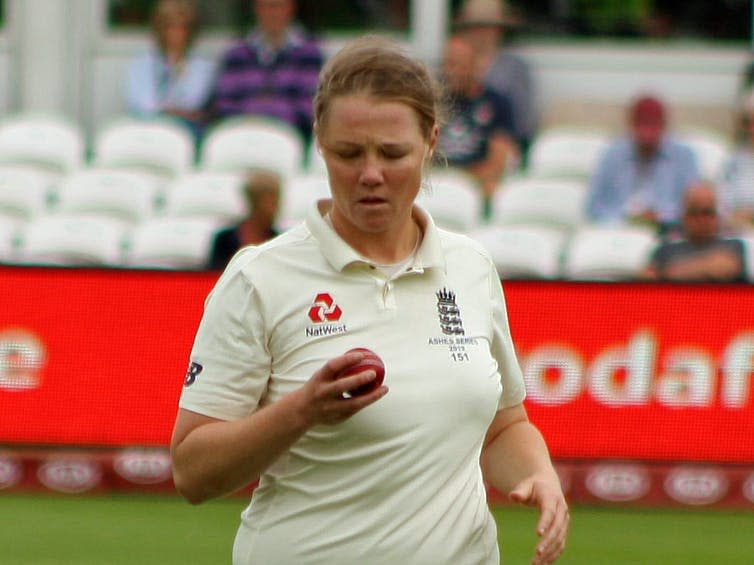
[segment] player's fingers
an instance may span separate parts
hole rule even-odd
[[[536,548],[536,553],[534,563],[550,563],[557,559],[564,549],[570,520],[569,512],[565,503],[559,503],[544,529],[540,529],[541,523],[538,526],[537,532],[541,538]]]
[[[338,423],[346,420],[367,406],[375,402],[384,396],[388,391],[388,387],[383,385],[367,393],[351,397],[344,397],[334,398],[322,408],[325,415],[325,421],[332,423]]]
[[[364,355],[362,352],[354,351],[330,359],[314,374],[315,378],[319,377],[324,380],[332,380],[336,379],[339,373],[348,367],[357,363],[363,359]]]

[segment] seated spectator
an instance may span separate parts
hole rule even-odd
[[[722,179],[719,184],[720,188],[720,204],[728,226],[738,231],[754,230],[754,92],[743,103],[740,116],[738,142],[732,154],[725,165]]]
[[[312,102],[323,60],[323,55],[318,42],[294,22],[295,0],[252,0],[257,24],[247,37],[229,49],[223,58],[211,105],[212,114],[215,119],[241,115],[269,116],[291,124],[299,130],[307,141],[311,139],[312,117]]]
[[[148,50],[134,59],[129,68],[127,79],[126,100],[129,114],[139,117],[169,116],[179,119],[188,125],[198,140],[201,136],[204,119],[203,109],[209,98],[214,84],[216,67],[215,63],[192,50],[198,29],[197,13],[195,3],[191,0],[161,0],[155,5],[151,23],[153,43]]]
[[[722,236],[715,189],[712,185],[706,182],[698,182],[689,187],[685,193],[681,235],[677,238],[666,239],[654,252],[645,274],[649,278],[653,279],[679,281],[735,282],[746,282],[745,253],[743,241]]]
[[[455,30],[471,44],[477,55],[484,84],[490,89],[508,98],[512,109],[512,135],[520,151],[520,167],[526,169],[529,148],[538,128],[539,122],[539,111],[534,80],[529,64],[511,49],[509,32],[521,24],[520,18],[513,14],[504,0],[464,0],[454,24]]]
[[[275,223],[280,201],[281,185],[281,178],[277,173],[267,170],[260,169],[250,172],[243,189],[246,202],[247,216],[237,225],[228,227],[217,232],[213,242],[207,268],[211,270],[223,270],[229,261],[238,250],[245,246],[259,244],[278,235]]]
[[[507,165],[517,151],[511,135],[512,127],[511,107],[508,99],[484,86],[479,77],[474,48],[463,38],[455,34],[447,42],[443,59],[443,76],[450,99],[451,108],[447,123],[442,127],[438,143],[440,153],[450,166],[463,169],[476,179],[485,202],[485,215],[489,217],[492,195],[502,181]]]
[[[590,220],[601,223],[628,223],[635,222],[652,225],[662,233],[678,224],[681,218],[684,190],[699,178],[698,164],[691,148],[673,139],[667,132],[667,114],[665,106],[657,99],[649,96],[642,96],[631,104],[628,111],[628,133],[613,142],[601,157],[591,179],[587,199],[587,215]]]

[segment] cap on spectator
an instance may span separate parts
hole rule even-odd
[[[666,113],[665,108],[661,101],[651,96],[642,96],[633,103],[630,110],[630,118],[633,123],[655,124],[658,125],[665,123]]]
[[[505,0],[466,0],[462,5],[455,23],[455,29],[476,26],[492,26],[511,27],[519,25],[521,22],[520,18],[511,12]]]

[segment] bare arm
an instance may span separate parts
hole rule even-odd
[[[741,274],[743,267],[741,260],[737,255],[727,250],[715,250],[705,254],[673,262],[665,269],[664,277],[670,280],[725,280],[732,279]]]
[[[516,502],[539,507],[540,517],[537,524],[537,533],[540,539],[532,562],[536,565],[555,562],[565,547],[569,518],[568,509],[556,471],[552,465],[546,445],[540,433],[530,422],[523,404],[499,410],[488,431],[481,457],[482,470],[486,481]]]
[[[468,170],[477,180],[482,188],[483,192],[485,196],[491,196],[502,180],[505,172],[507,163],[515,159],[515,155],[517,151],[515,144],[508,136],[498,133],[492,136],[488,142],[488,150],[485,159],[470,165]]]
[[[304,385],[275,402],[242,419],[231,421],[222,421],[183,409],[179,410],[174,427],[171,448],[174,482],[177,489],[186,499],[195,504],[230,493],[251,483],[310,428],[315,425],[342,422],[383,396],[388,390],[383,386],[368,394],[346,399],[342,393],[374,379],[374,371],[365,371],[346,378],[336,378],[339,372],[364,357],[361,353],[351,353],[330,360]]]

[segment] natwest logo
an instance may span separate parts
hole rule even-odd
[[[314,323],[333,322],[338,321],[343,313],[340,308],[333,300],[329,293],[318,293],[314,299],[313,303],[308,312],[309,319]]]

